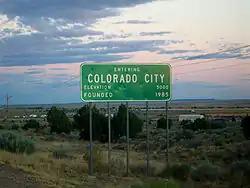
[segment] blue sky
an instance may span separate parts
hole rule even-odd
[[[221,99],[250,98],[250,48],[234,49],[250,44],[250,26],[249,22],[250,14],[250,0],[161,0],[157,1],[143,0],[104,0],[100,1],[94,0],[90,1],[76,0],[74,2],[66,0],[45,0],[41,1],[21,0],[0,0],[0,96],[3,100],[7,93],[13,96],[11,100],[11,104],[59,103],[80,102],[80,90],[79,86],[80,66],[82,62],[104,62],[162,63],[166,62],[172,64],[173,80],[173,99],[188,98],[212,98]]]

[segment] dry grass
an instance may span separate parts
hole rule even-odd
[[[111,164],[112,173],[116,176],[108,177],[107,151],[99,151],[102,153],[96,157],[94,153],[95,178],[89,176],[88,160],[84,160],[84,156],[87,152],[83,150],[85,144],[79,143],[61,142],[53,141],[55,142],[48,142],[37,139],[38,151],[31,155],[23,155],[15,154],[3,151],[0,151],[0,162],[25,171],[32,174],[35,178],[40,180],[45,185],[49,185],[53,187],[69,188],[74,187],[108,187],[110,188],[120,186],[139,181],[138,178],[127,178],[124,176],[126,167],[124,161],[123,153],[119,152],[113,152]],[[139,164],[136,160],[136,157],[132,157],[130,168],[134,172],[140,165],[145,166],[140,160]],[[53,156],[53,151],[60,150],[60,149],[68,153],[69,157],[57,158]],[[73,151],[78,150],[78,153]]]

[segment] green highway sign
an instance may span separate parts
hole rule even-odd
[[[171,76],[171,66],[168,64],[121,64],[119,63],[113,64],[87,63],[85,64],[81,64],[80,70],[81,72],[81,99],[85,102],[100,102],[135,101],[167,101],[171,100],[172,91]]]

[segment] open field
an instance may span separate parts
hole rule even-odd
[[[46,129],[35,131],[29,130],[25,131],[21,129],[27,119],[20,118],[14,118],[10,116],[45,113],[45,111],[40,112],[40,109],[19,109],[11,107],[8,112],[9,117],[7,121],[0,120],[1,133],[8,131],[24,136],[26,138],[34,140],[36,148],[35,152],[29,155],[25,154],[20,154],[4,151],[0,151],[0,180],[6,188],[24,187],[37,188],[61,187],[62,188],[82,188],[87,187],[92,188],[127,188],[133,184],[155,181],[157,179],[165,182],[168,175],[163,173],[166,168],[166,149],[164,148],[166,141],[165,130],[157,129],[150,128],[150,177],[145,178],[146,170],[146,154],[145,132],[142,132],[138,138],[131,140],[130,147],[130,173],[128,177],[126,175],[126,154],[124,148],[127,143],[121,142],[112,144],[111,171],[112,175],[108,176],[108,169],[107,156],[108,146],[104,143],[94,142],[94,176],[88,176],[88,169],[89,155],[87,147],[89,142],[79,140],[77,133],[64,134],[58,135],[52,134]],[[239,122],[227,122],[227,126],[223,128],[219,129],[196,132],[184,132],[177,124],[170,128],[170,142],[169,159],[170,165],[185,164],[192,166],[192,170],[188,174],[181,168],[176,172],[172,171],[175,181],[184,185],[183,188],[248,188],[250,185],[243,173],[241,166],[250,166],[248,160],[250,156],[250,144],[243,136]],[[197,107],[199,103],[195,103],[196,108],[188,107],[190,104],[177,107],[171,106],[169,113],[170,117],[177,118],[180,114],[191,113],[203,114],[215,116],[244,116],[250,112],[250,108],[239,106],[238,108],[226,107],[219,108],[208,106]],[[149,112],[150,119],[157,118],[166,111],[163,110],[155,110],[151,109]],[[143,106],[139,106],[140,110],[133,110],[142,118],[144,118]],[[36,118],[40,123],[47,126],[46,118]],[[184,180],[179,179],[183,176],[189,176]],[[69,110],[76,108],[71,106],[66,109]],[[0,113],[4,114],[5,110]]]
[[[177,118],[181,114],[204,114],[214,116],[245,116],[250,113],[250,100],[226,100],[222,101],[216,100],[202,101],[169,101],[169,115],[173,118]],[[6,115],[11,118],[15,116],[28,116],[32,114],[39,116],[46,114],[46,110],[50,108],[53,105],[13,105],[9,107],[8,114],[4,108],[0,109],[0,118],[6,116]],[[153,118],[157,118],[161,114],[165,114],[165,103],[154,103],[150,102],[149,105],[149,114]],[[64,108],[69,116],[73,116],[78,109],[84,105],[82,104],[55,104],[59,108]],[[145,113],[145,103],[139,103],[137,104],[129,104],[131,110],[136,112],[140,116]],[[107,104],[97,103],[96,107],[100,109],[105,113],[107,112]],[[115,112],[120,103],[111,104],[111,111]]]

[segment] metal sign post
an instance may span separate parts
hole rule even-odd
[[[167,166],[169,166],[169,128],[168,113],[168,101],[166,101],[166,108],[165,106],[166,110],[165,108],[166,112],[165,110],[166,125],[166,156]]]
[[[149,172],[150,166],[149,167],[150,163],[149,165],[150,161],[150,155],[149,151],[150,153],[149,149],[150,151],[149,144],[149,136],[148,121],[148,101],[146,101],[146,119],[145,117],[146,121],[146,140],[147,150],[146,165],[147,170],[146,171],[146,176],[149,176]]]
[[[93,173],[92,144],[92,102],[118,102],[125,101],[127,104],[127,120],[126,124],[127,140],[127,174],[129,174],[129,115],[128,102],[162,101],[168,101],[171,100],[172,94],[172,87],[171,64],[166,64],[146,63],[142,64],[130,63],[126,64],[118,63],[87,63],[85,64],[81,64],[80,71],[81,77],[80,90],[81,100],[85,102],[90,102],[90,174]],[[167,142],[167,160],[168,162],[169,134],[167,112],[167,102],[166,103],[166,116],[167,126],[166,130]],[[111,138],[109,131],[109,166],[110,164],[110,154],[111,146],[110,142]],[[149,146],[148,145],[147,158],[147,165],[149,170]],[[111,126],[109,121],[109,128]]]
[[[112,150],[111,145],[111,117],[110,108],[110,104],[108,101],[108,161],[109,175],[111,175],[111,148]]]
[[[89,131],[90,137],[89,135],[90,141],[89,146],[90,156],[89,173],[91,175],[93,175],[93,142],[92,133],[93,135],[92,130],[92,102],[90,102],[89,105]]]
[[[127,139],[127,150],[126,163],[127,163],[126,170],[127,177],[129,174],[129,106],[127,101],[126,104],[127,109],[126,107],[127,112],[126,115],[126,129],[127,137],[126,135]]]

